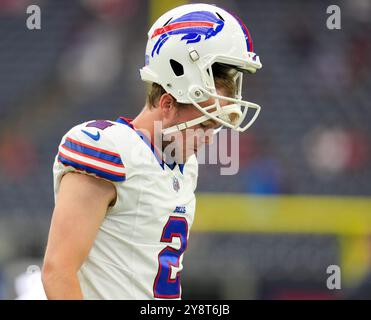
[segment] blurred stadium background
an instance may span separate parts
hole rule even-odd
[[[371,74],[371,0],[335,1],[342,11],[342,30],[326,29],[326,9],[330,2],[317,0],[277,0],[210,1],[237,13],[251,30],[255,51],[260,55],[264,68],[255,75],[246,78],[244,97],[262,105],[262,112],[252,129],[240,137],[240,173],[234,176],[220,176],[218,165],[201,166],[198,189],[198,208],[183,271],[183,298],[238,299],[330,299],[371,298]],[[12,299],[16,297],[15,279],[31,265],[41,266],[53,206],[52,165],[61,136],[74,124],[93,119],[114,119],[119,115],[134,117],[144,104],[145,89],[137,69],[143,65],[147,31],[151,21],[169,8],[186,1],[104,0],[59,1],[55,0],[0,0],[0,299]],[[41,30],[30,31],[26,27],[26,6],[37,3],[41,9]],[[328,265],[340,265],[342,273],[342,290],[328,290],[326,285]]]

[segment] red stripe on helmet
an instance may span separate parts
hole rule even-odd
[[[182,28],[193,27],[213,27],[215,23],[204,21],[188,21],[184,22],[178,22],[159,28],[155,30],[151,37],[152,38],[170,31]]]

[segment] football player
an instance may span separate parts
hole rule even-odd
[[[253,73],[261,67],[260,59],[253,51],[252,39],[246,26],[234,15],[216,6],[205,4],[188,4],[171,10],[160,17],[149,30],[144,66],[140,71],[142,80],[149,83],[150,89],[146,104],[141,113],[133,120],[121,117],[116,120],[94,120],[77,125],[67,132],[60,143],[53,170],[54,176],[55,205],[43,267],[42,278],[47,298],[53,299],[181,299],[180,273],[182,269],[182,262],[195,212],[195,189],[197,184],[198,166],[195,154],[203,144],[211,143],[213,134],[223,126],[242,132],[252,125],[261,109],[258,105],[242,100],[241,93],[243,72]],[[246,118],[248,108],[255,112],[250,120]]]

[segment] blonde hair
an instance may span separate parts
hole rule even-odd
[[[229,97],[235,97],[236,89],[236,84],[234,80],[234,73],[231,67],[219,64],[213,64],[212,69],[216,88],[221,88],[225,90],[225,94]],[[161,96],[166,93],[165,89],[160,85],[156,83],[152,83],[148,91],[146,103],[149,108],[155,108]],[[189,104],[176,103],[178,107],[188,106]]]

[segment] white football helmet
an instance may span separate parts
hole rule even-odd
[[[256,119],[260,111],[260,106],[250,102],[242,100],[242,71],[253,73],[262,67],[259,57],[253,52],[252,40],[248,30],[240,19],[225,10],[213,5],[205,4],[189,4],[174,8],[161,16],[149,30],[146,50],[145,65],[140,71],[142,80],[151,83],[158,83],[180,103],[192,104],[204,114],[200,117],[165,129],[162,133],[167,134],[196,125],[208,119],[212,119],[225,126],[241,132],[249,128]],[[221,96],[217,94],[212,69],[214,62],[230,66],[235,69],[234,77],[237,89],[234,97]],[[200,102],[206,101],[211,98],[215,98],[215,104],[204,108],[199,105]],[[242,125],[249,108],[254,108],[254,114],[248,122]],[[227,106],[220,107],[220,100],[231,102]]]

